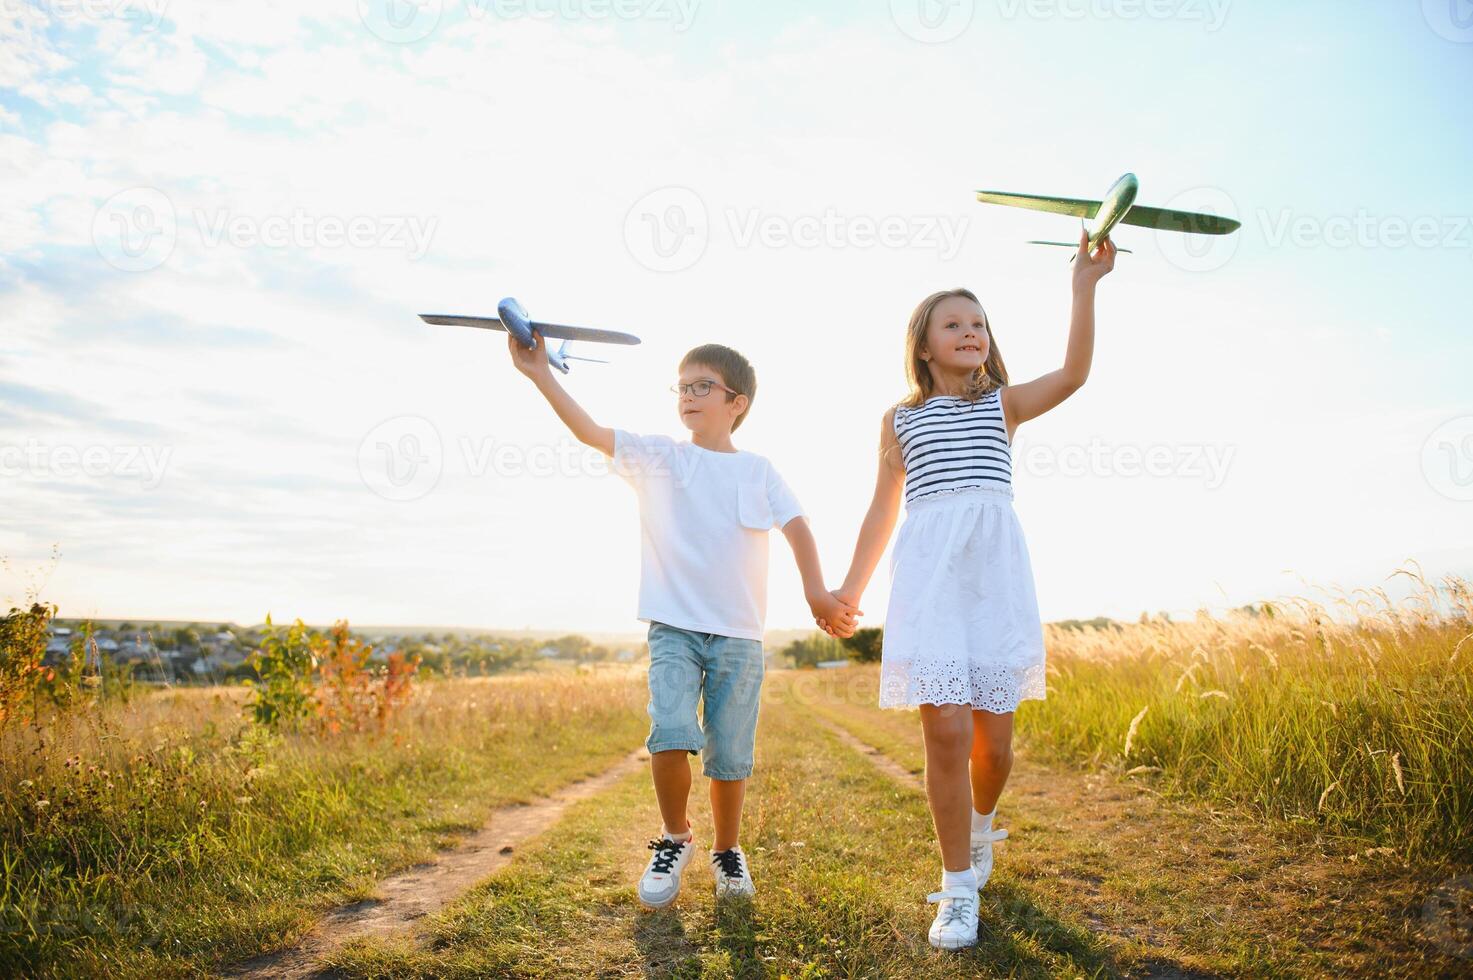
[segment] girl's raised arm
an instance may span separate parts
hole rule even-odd
[[[1096,284],[1113,269],[1116,249],[1107,236],[1091,255],[1088,249],[1088,233],[1082,230],[1079,249],[1074,259],[1072,281],[1073,297],[1069,337],[1064,366],[1029,382],[1004,387],[1002,393],[1003,408],[1010,428],[1009,440],[1017,426],[1054,408],[1085,383],[1091,366],[1094,342],[1094,307]]]
[[[905,472],[899,442],[894,429],[894,407],[884,414],[878,458],[878,470],[873,499],[861,527],[850,568],[843,585],[835,594],[852,606],[858,606],[859,600],[884,552],[896,523],[902,496]]]

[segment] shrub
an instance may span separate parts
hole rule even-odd
[[[346,621],[338,621],[327,636],[314,637],[313,646],[317,668],[316,690],[313,696],[317,726],[320,733],[335,734],[344,730],[360,732],[372,725],[382,732],[393,713],[406,702],[412,692],[412,681],[419,664],[418,658],[406,658],[402,652],[391,653],[383,670],[374,670],[371,661],[373,647],[351,635]]]
[[[313,684],[316,662],[310,643],[310,631],[300,619],[284,631],[274,626],[268,613],[266,620],[266,629],[260,645],[250,656],[249,661],[257,676],[253,683],[254,696],[247,706],[255,723],[272,730],[295,729],[310,715]]]
[[[42,664],[49,635],[48,624],[58,610],[56,606],[34,602],[28,610],[13,608],[0,621],[0,728],[16,719],[26,722],[33,720],[38,709],[38,696],[49,677],[54,677],[54,670]]]
[[[266,634],[248,662],[256,673],[255,694],[247,708],[256,724],[271,730],[312,730],[321,735],[333,735],[344,731],[361,732],[371,727],[383,732],[394,713],[408,701],[420,660],[395,652],[381,669],[373,664],[373,646],[353,636],[346,621],[338,621],[326,634],[314,631],[298,620],[285,632],[273,626],[268,615]]]
[[[852,636],[842,639],[841,643],[850,653],[854,661],[867,663],[879,662],[881,658],[883,631],[881,627],[864,627],[856,630]]]

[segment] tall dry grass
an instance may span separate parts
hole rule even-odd
[[[174,975],[251,953],[313,908],[357,893],[388,867],[414,859],[445,833],[477,826],[492,806],[543,793],[629,752],[645,734],[644,684],[632,671],[572,671],[559,675],[455,680],[423,684],[383,734],[272,734],[249,722],[244,688],[195,688],[160,691],[6,730],[0,742],[0,973]]]
[[[1191,622],[1148,621],[1112,629],[1048,629],[1048,699],[1019,713],[1019,732],[1032,746],[1059,759],[1110,767],[1156,781],[1169,791],[1252,806],[1261,813],[1418,855],[1473,860],[1473,603],[1467,581],[1453,576],[1434,585],[1415,571],[1399,571],[1413,581],[1410,597],[1394,602],[1384,589],[1329,591],[1323,600],[1297,596],[1219,618],[1201,614]]]

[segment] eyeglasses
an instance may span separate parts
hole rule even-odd
[[[702,398],[708,395],[714,386],[735,395],[741,393],[708,379],[702,379],[689,384],[678,383],[671,386],[669,390],[681,396],[689,392],[695,397]]]

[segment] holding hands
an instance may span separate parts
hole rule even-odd
[[[847,593],[842,589],[809,595],[808,600],[816,624],[830,636],[841,639],[851,637],[857,628],[858,618],[864,614],[857,606],[858,596]]]

